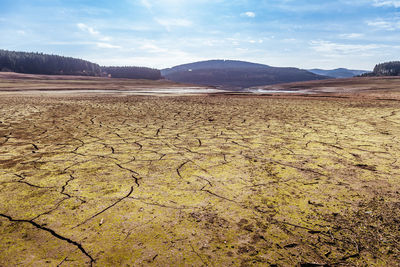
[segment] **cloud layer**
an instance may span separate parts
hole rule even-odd
[[[378,62],[398,59],[400,42],[398,38],[400,34],[400,1],[380,0],[334,0],[330,1],[310,0],[270,0],[266,1],[250,0],[137,0],[107,1],[59,1],[44,0],[22,3],[18,1],[8,2],[6,7],[0,9],[0,34],[8,38],[0,38],[0,48],[13,50],[36,51],[80,57],[97,62],[103,65],[139,65],[162,68],[197,60],[217,58],[248,60],[278,66],[292,66],[306,68],[318,67],[325,68],[345,67],[371,69]]]

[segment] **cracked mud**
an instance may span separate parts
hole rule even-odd
[[[292,266],[298,264],[365,266],[397,266],[400,255],[400,160],[400,102],[357,99],[313,99],[236,96],[149,97],[141,96],[118,97],[106,96],[80,97],[64,96],[2,96],[0,102],[0,266],[91,266],[164,266],[169,265],[220,266]]]

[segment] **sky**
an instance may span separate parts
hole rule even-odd
[[[0,49],[55,54],[81,58],[103,65],[145,66],[155,68],[165,68],[185,63],[211,59],[231,59],[248,61],[281,67],[316,68],[331,69],[341,67],[356,69],[372,70],[375,64],[388,61],[399,60],[400,50],[400,0],[214,0],[48,0],[0,0]]]

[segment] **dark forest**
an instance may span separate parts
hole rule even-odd
[[[5,72],[13,72],[31,74],[58,75],[71,75],[107,77],[118,78],[143,79],[149,79],[154,80],[161,79],[161,75],[160,70],[142,67],[101,67],[97,64],[85,60],[69,57],[39,53],[19,52],[3,50],[0,50],[0,71]]]

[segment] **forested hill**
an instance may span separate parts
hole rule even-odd
[[[19,52],[0,50],[0,71],[10,71],[19,73],[36,74],[59,75],[73,75],[96,76],[101,76],[102,71],[99,65],[85,60],[68,57],[38,53]]]
[[[205,85],[218,86],[223,88],[236,89],[240,89],[255,86],[302,81],[318,80],[327,79],[328,77],[315,74],[308,71],[295,68],[272,67],[267,65],[258,64],[249,62],[226,60],[212,60],[208,61],[199,62],[176,66],[172,68],[162,70],[161,72],[164,77],[172,81]]]
[[[393,62],[389,62],[378,64],[376,65],[373,71],[374,72],[364,74],[364,75],[361,76],[400,76],[400,61],[391,61]]]
[[[144,67],[131,67],[127,66],[123,67],[115,67],[111,66],[113,67],[101,67],[102,71],[106,74],[109,75],[113,78],[121,78],[138,79],[142,79],[157,80],[162,78],[161,73],[161,71],[157,69],[148,68]]]
[[[97,64],[85,60],[69,57],[39,53],[19,52],[3,50],[0,50],[0,71],[5,72],[11,72],[31,74],[60,75],[100,76],[108,76],[114,78],[143,79],[147,79],[154,80],[161,79],[161,75],[160,70],[142,67],[101,67]]]
[[[191,71],[205,69],[247,69],[264,68],[268,68],[271,66],[261,64],[242,61],[234,60],[209,60],[205,61],[197,62],[180,65],[170,68],[161,70],[163,76],[178,72],[185,71]]]

